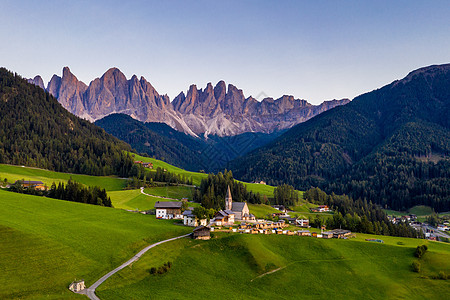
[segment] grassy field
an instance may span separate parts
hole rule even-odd
[[[260,218],[266,218],[268,214],[277,213],[281,212],[277,210],[268,205],[260,204],[248,204],[249,209],[250,213],[254,214],[257,219]]]
[[[193,181],[193,185],[199,186],[201,182],[201,180],[207,177],[208,175],[204,173],[200,173],[188,171],[182,169],[174,166],[162,161],[152,158],[142,156],[135,154],[129,153],[133,155],[134,155],[134,160],[153,163],[153,168],[155,169],[159,167],[168,171],[171,172],[178,174],[183,175],[190,179],[192,177]]]
[[[199,186],[202,179],[207,178],[208,174],[188,171],[182,169],[171,165],[162,161],[152,158],[141,156],[133,153],[135,160],[139,160],[145,162],[152,162],[155,170],[158,167],[160,167],[174,173],[184,175],[188,178],[192,177],[194,185]],[[247,189],[255,193],[260,193],[261,195],[265,195],[269,198],[272,198],[275,187],[261,184],[251,183],[241,182],[246,185]],[[299,190],[299,197],[302,198],[303,192]]]
[[[156,187],[146,188],[144,191],[149,194],[159,196],[177,199],[187,198],[192,201],[193,196],[193,192],[194,188],[185,186],[164,186],[162,187]]]
[[[106,189],[108,191],[122,190],[126,184],[126,180],[114,177],[94,176],[75,174],[62,173],[41,169],[26,167],[0,164],[0,179],[3,180],[7,178],[10,183],[14,183],[17,180],[28,180],[41,181],[49,187],[50,187],[53,182],[67,182],[70,178],[88,186],[99,186]]]
[[[204,299],[208,298],[229,299],[324,299],[328,298],[339,299],[448,299],[450,295],[450,281],[429,279],[440,271],[450,272],[450,246],[443,244],[403,238],[390,238],[384,245],[364,241],[363,237],[350,240],[327,240],[304,237],[270,235],[216,234],[214,239],[207,241],[180,240],[159,246],[151,250],[131,268],[126,268],[104,283],[98,290],[98,295],[105,299],[123,299],[127,298],[140,299]],[[416,259],[413,255],[414,247],[423,243],[428,243],[429,250],[421,260],[422,270],[420,274],[412,272],[411,263]],[[152,267],[158,267],[168,261],[172,261],[172,267],[165,275],[151,275],[148,270]]]
[[[180,226],[173,226],[171,221],[157,220],[152,216],[128,212],[121,210],[14,193],[0,190],[0,279],[3,287],[0,293],[0,299],[26,299],[46,296],[53,299],[72,298],[77,296],[68,291],[67,286],[75,279],[85,279],[88,285],[129,258],[138,251],[150,243],[186,233],[193,229]]]

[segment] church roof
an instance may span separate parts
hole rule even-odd
[[[230,188],[230,186],[228,186],[227,191],[226,198],[232,198]]]
[[[244,208],[246,203],[244,202],[233,202],[232,205],[232,211],[235,212],[242,212]]]

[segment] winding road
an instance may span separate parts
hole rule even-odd
[[[129,260],[123,264],[108,273],[102,277],[92,285],[90,287],[79,292],[77,293],[86,295],[89,298],[93,300],[100,300],[95,293],[96,288],[99,286],[110,277],[127,266],[128,266],[139,259],[142,255],[150,249],[161,244],[178,239],[182,238],[187,237],[192,234],[188,234],[172,238],[155,243],[150,245],[146,247],[140,251]]]
[[[180,199],[171,198],[167,197],[160,196],[148,194],[144,192],[144,187],[141,187],[140,189],[142,194],[153,197],[158,198],[170,200],[173,200],[180,201]]]

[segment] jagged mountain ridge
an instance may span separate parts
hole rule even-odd
[[[226,86],[225,81],[220,81],[214,88],[210,82],[205,89],[197,89],[196,85],[191,85],[187,93],[182,92],[171,102],[167,95],[160,95],[152,85],[142,76],[139,80],[135,74],[128,80],[118,68],[110,68],[102,77],[94,79],[87,85],[77,79],[70,71],[69,67],[63,67],[62,78],[54,74],[46,88],[67,110],[74,114],[91,121],[97,120],[114,113],[122,113],[127,114],[142,122],[156,122],[165,123],[176,130],[184,132],[193,136],[204,135],[230,136],[248,132],[258,132],[269,133],[289,128],[336,106],[347,104],[348,99],[326,101],[316,106],[290,96],[284,96],[278,99],[266,98],[260,102],[252,97],[245,98],[243,91],[230,84]],[[39,75],[27,81],[44,88],[43,80]]]

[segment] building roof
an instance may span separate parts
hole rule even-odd
[[[231,199],[232,198],[230,189],[229,184],[227,190],[226,198],[230,198]]]
[[[176,208],[181,209],[182,205],[182,202],[163,202],[157,201],[155,204],[155,208],[163,208],[178,209]]]
[[[15,182],[19,182],[23,184],[43,184],[43,182],[41,181],[25,181],[19,180]]]
[[[206,230],[210,231],[210,227],[202,225],[199,226],[193,229],[193,232],[206,229]]]
[[[194,215],[192,210],[185,210],[182,215],[185,216],[192,217],[196,216]]]
[[[232,205],[232,211],[235,212],[242,212],[244,208],[246,203],[244,202],[233,202]]]

